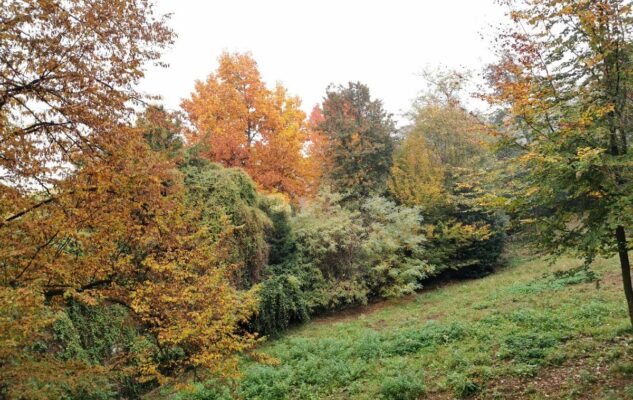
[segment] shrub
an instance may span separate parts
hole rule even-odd
[[[451,192],[449,204],[429,221],[427,226],[428,252],[429,262],[434,265],[448,277],[457,278],[478,278],[492,273],[503,250],[505,235],[506,217],[491,207],[486,206],[482,196],[482,190],[467,183],[457,183]]]
[[[263,269],[268,262],[269,246],[266,240],[267,233],[272,227],[272,222],[263,210],[259,208],[260,196],[252,179],[240,168],[225,168],[220,165],[194,157],[181,167],[185,176],[184,183],[187,190],[186,206],[198,213],[198,218],[207,229],[218,237],[226,231],[227,226],[232,226],[232,235],[225,237],[224,250],[228,255],[225,262],[237,264],[240,268],[236,272],[236,279],[240,287],[247,288],[260,281]]]
[[[425,388],[422,377],[420,375],[405,369],[402,373],[395,377],[388,377],[383,380],[380,389],[380,398],[387,400],[413,400],[418,399],[425,393]]]
[[[397,205],[393,202],[381,197],[375,197],[370,199],[361,207],[368,233],[364,246],[368,260],[372,289],[375,294],[382,297],[397,297],[412,293],[421,287],[421,281],[431,275],[434,269],[426,263],[423,245],[426,240],[421,225],[420,209],[414,207],[410,208]]]
[[[340,196],[325,191],[291,221],[293,236],[297,251],[287,268],[300,280],[302,289],[306,292],[306,300],[311,311],[316,312],[340,308],[346,305],[366,302],[369,291],[365,282],[369,272],[363,247],[364,231],[360,223],[358,213],[347,210],[339,204]]]
[[[296,323],[303,322],[309,319],[308,307],[304,298],[304,294],[300,287],[300,280],[293,275],[286,274],[271,277],[263,282],[258,293],[260,299],[258,312],[252,322],[252,328],[257,332],[264,335],[276,335],[288,328],[291,323]]]

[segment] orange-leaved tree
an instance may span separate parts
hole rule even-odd
[[[248,54],[233,54],[225,53],[220,56],[218,69],[203,82],[198,81],[190,98],[183,101],[182,106],[195,128],[188,136],[189,143],[205,145],[206,149],[202,154],[227,167],[240,167],[246,170],[263,191],[282,193],[293,199],[308,195],[313,187],[317,167],[305,151],[308,138],[305,113],[300,110],[300,99],[288,96],[287,91],[279,84],[272,90],[267,88],[261,77],[254,59]]]

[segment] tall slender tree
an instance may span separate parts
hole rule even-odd
[[[631,40],[632,15],[630,2],[621,0],[524,0],[520,1],[502,1],[510,8],[511,26],[501,32],[498,39],[499,63],[490,68],[489,77],[493,90],[487,97],[492,103],[508,110],[506,123],[513,128],[506,135],[507,143],[523,152],[517,161],[525,172],[522,188],[512,203],[532,225],[541,249],[558,254],[565,251],[574,251],[591,260],[597,255],[619,254],[623,284],[630,317],[633,324],[633,297],[626,231],[633,221],[633,172],[628,144],[632,130],[631,119],[632,102],[631,79],[633,72]]]
[[[395,124],[390,114],[385,111],[381,101],[371,98],[369,88],[360,82],[351,82],[346,86],[329,86],[322,108],[323,119],[318,128],[327,138],[327,150],[329,161],[325,167],[325,177],[336,191],[343,193],[350,199],[356,200],[384,191],[392,162],[394,143]]]

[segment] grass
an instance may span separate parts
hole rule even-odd
[[[264,365],[246,361],[243,366],[243,376],[231,391],[243,399],[411,399],[426,398],[449,399],[457,398],[592,399],[633,399],[633,338],[627,317],[616,260],[597,260],[589,272],[577,267],[582,263],[573,259],[560,259],[554,265],[516,252],[509,256],[508,266],[497,273],[483,279],[449,284],[402,299],[376,304],[360,310],[317,320],[289,331],[284,337],[264,344],[258,351],[279,360],[277,365]],[[202,397],[181,393],[179,398],[204,399],[225,398],[212,395]],[[601,281],[599,290],[595,282],[599,277]]]

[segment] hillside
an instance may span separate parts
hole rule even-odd
[[[445,2],[365,2],[362,6],[303,2],[292,6],[245,0],[232,13],[212,2],[172,2],[153,0],[0,0],[0,400],[64,400],[501,399],[633,399],[633,283],[629,253],[633,250],[633,0],[488,0]],[[467,26],[485,21],[474,10],[500,17],[477,34]],[[476,37],[487,45],[484,53],[470,43]],[[541,256],[571,254],[554,262]],[[429,30],[422,16],[442,27]],[[228,28],[211,34],[219,20]],[[389,30],[386,21],[409,31]]]
[[[566,258],[551,265],[545,260],[531,258],[521,252],[514,252],[508,256],[508,267],[483,279],[453,283],[426,290],[403,299],[379,303],[354,311],[315,320],[260,348],[261,353],[274,357],[280,362],[272,367],[249,363],[243,366],[244,375],[238,393],[246,399],[377,399],[411,399],[418,398],[447,399],[465,397],[483,398],[566,399],[612,399],[633,398],[633,340],[630,336],[616,260],[597,260],[592,267],[597,277],[582,271],[556,276],[555,271],[568,271],[582,264],[578,260]],[[214,391],[202,390],[196,398],[213,398]],[[180,398],[190,398],[184,392]]]

